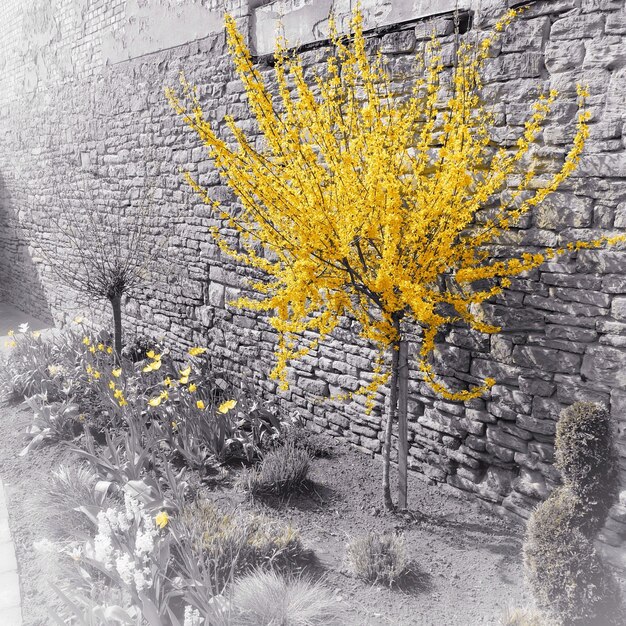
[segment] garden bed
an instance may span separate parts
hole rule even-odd
[[[303,492],[282,500],[271,498],[253,502],[234,489],[233,482],[239,469],[228,469],[226,477],[207,490],[206,495],[225,508],[237,507],[262,513],[291,525],[300,531],[304,545],[313,551],[319,562],[314,571],[324,577],[326,586],[335,591],[346,611],[346,624],[362,625],[409,624],[440,625],[499,624],[508,607],[529,605],[523,591],[520,551],[523,527],[511,521],[492,516],[475,504],[446,493],[412,476],[409,487],[411,515],[400,517],[380,511],[380,468],[377,462],[341,443],[331,441],[331,457],[314,459],[310,471],[311,485]],[[51,472],[62,462],[68,462],[68,453],[62,445],[54,444],[20,457],[24,444],[22,433],[31,422],[32,412],[12,406],[5,406],[0,409],[4,431],[0,446],[0,472],[6,485],[13,536],[16,546],[22,589],[25,624],[31,626],[49,624],[47,608],[59,604],[49,585],[50,561],[33,548],[33,543],[46,537],[49,504],[46,500],[46,488]],[[350,538],[372,532],[381,534],[385,531],[402,531],[411,565],[411,574],[396,589],[364,583],[350,574],[344,561],[346,544]]]

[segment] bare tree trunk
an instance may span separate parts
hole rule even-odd
[[[118,365],[121,363],[121,354],[123,346],[122,341],[122,325],[121,302],[121,296],[115,296],[109,299],[113,310],[114,332],[114,346],[115,360]]]
[[[398,501],[397,506],[399,510],[407,510],[408,458],[408,346],[408,341],[401,341],[399,349],[398,376],[398,405],[397,409],[398,421]]]
[[[390,460],[393,423],[395,419],[397,410],[398,392],[399,354],[400,339],[398,333],[398,338],[392,345],[392,358],[391,369],[390,392],[390,399],[386,426],[383,453],[383,493],[384,505],[387,510],[393,510],[394,507],[391,495],[390,484]]]

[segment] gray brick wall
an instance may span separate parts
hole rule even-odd
[[[193,5],[202,5],[212,16],[203,32],[190,27],[189,42],[171,47],[174,35],[154,29],[160,13],[139,15],[151,37],[136,46],[125,25],[138,3],[57,0],[46,13],[39,3],[3,2],[0,53],[6,60],[0,82],[0,296],[35,314],[65,321],[83,305],[28,248],[32,238],[55,237],[52,218],[68,210],[82,212],[104,203],[132,213],[148,189],[152,195],[151,235],[162,242],[161,275],[126,305],[128,326],[161,337],[173,347],[209,344],[215,363],[251,380],[269,397],[276,387],[266,376],[272,364],[275,335],[263,319],[225,304],[243,288],[246,271],[221,257],[206,230],[217,221],[180,179],[179,166],[193,171],[216,198],[231,198],[196,140],[172,114],[162,94],[165,85],[175,85],[181,68],[199,85],[202,104],[216,121],[228,112],[254,133],[239,85],[234,78],[221,33],[212,30],[219,3],[155,3],[183,30]],[[552,261],[514,282],[508,294],[484,307],[490,318],[503,327],[502,334],[487,338],[458,327],[450,330],[440,350],[439,368],[451,384],[458,385],[489,375],[499,379],[490,396],[462,404],[437,399],[412,368],[410,386],[410,464],[426,480],[446,483],[524,518],[559,480],[551,461],[555,421],[563,407],[580,398],[607,404],[617,423],[622,469],[626,477],[626,251],[614,249],[607,251],[585,251]],[[498,251],[507,255],[519,244],[536,249],[626,228],[626,153],[624,149],[626,11],[622,0],[557,0],[535,2],[506,36],[488,63],[485,96],[496,112],[496,136],[504,139],[521,130],[530,101],[540,88],[559,88],[561,100],[545,131],[539,157],[544,168],[563,157],[573,128],[576,81],[589,83],[592,135],[577,173],[514,232]],[[322,398],[356,387],[371,375],[374,348],[354,341],[347,319],[334,337],[291,368],[292,388],[280,397],[287,408],[299,411],[312,425],[346,439],[369,454],[381,452],[381,409],[367,415],[361,402],[325,403]],[[381,36],[376,32],[393,72],[410,82],[410,62],[416,46],[433,28],[444,37],[450,32],[449,15],[404,24]],[[625,567],[626,485],[602,535],[608,556]],[[476,9],[473,32],[488,27],[505,6],[504,0],[465,4]],[[399,3],[366,1],[369,19],[386,19]],[[324,46],[304,52],[308,66],[323,62]],[[249,4],[235,1],[229,5],[245,27]],[[36,7],[46,15],[26,29]],[[100,305],[91,305],[93,317],[103,317]],[[454,42],[444,39],[444,51],[450,56]],[[74,182],[84,186],[88,194],[76,192]],[[272,69],[264,64],[261,70],[271,78]],[[296,9],[311,3],[292,3]]]

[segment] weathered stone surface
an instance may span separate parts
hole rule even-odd
[[[606,385],[608,385],[622,389],[626,388],[626,350],[622,350],[607,346],[590,346],[584,356],[581,370],[581,374],[589,380],[601,382]]]
[[[513,361],[517,364],[523,367],[538,369],[539,371],[572,373],[577,372],[580,366],[581,357],[578,355],[542,347],[530,346],[516,346],[513,351]]]

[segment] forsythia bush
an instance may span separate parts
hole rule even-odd
[[[259,299],[241,298],[237,305],[267,312],[280,337],[274,374],[286,388],[286,362],[306,353],[313,346],[297,347],[299,334],[313,330],[322,338],[332,332],[346,312],[360,321],[363,336],[385,349],[399,340],[401,319],[409,316],[423,328],[420,367],[437,393],[462,401],[482,394],[493,382],[454,394],[436,381],[428,357],[433,352],[436,333],[446,324],[461,321],[480,331],[491,333],[499,329],[484,322],[476,306],[503,291],[514,277],[567,250],[610,243],[618,238],[576,243],[540,254],[525,253],[505,261],[493,261],[485,247],[515,225],[518,219],[545,199],[576,169],[588,131],[589,113],[584,110],[585,88],[578,87],[580,107],[573,143],[561,168],[548,179],[539,179],[531,161],[532,146],[558,94],[554,90],[540,95],[514,149],[493,149],[492,116],[480,102],[481,70],[495,39],[517,14],[512,9],[497,23],[494,35],[474,44],[463,42],[459,48],[449,97],[441,79],[444,68],[440,46],[434,39],[421,62],[424,76],[415,83],[410,97],[395,100],[382,57],[368,60],[360,13],[353,16],[353,39],[343,38],[331,27],[333,51],[327,59],[325,76],[315,76],[313,87],[306,82],[303,62],[287,53],[285,42],[279,40],[274,60],[279,103],[273,99],[231,17],[226,17],[227,41],[251,108],[267,147],[257,150],[230,116],[223,118],[237,145],[232,149],[203,114],[195,89],[181,76],[184,98],[167,89],[170,104],[206,145],[215,164],[244,207],[221,206],[187,173],[189,183],[241,237],[242,253],[214,228],[213,233],[225,253],[264,272],[268,279],[254,283]],[[512,186],[512,191],[484,221],[475,219],[498,193]],[[379,367],[374,388],[384,379]],[[491,286],[473,288],[486,278]],[[269,254],[259,251],[258,242]]]

